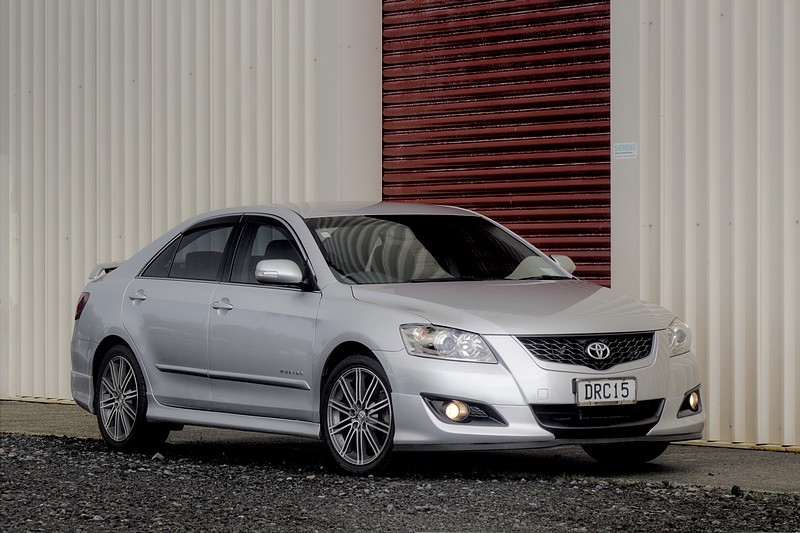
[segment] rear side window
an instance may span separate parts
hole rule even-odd
[[[169,278],[189,279],[213,281],[219,279],[223,265],[223,260],[225,248],[232,231],[233,225],[204,228],[184,235],[181,240],[176,252],[169,271]]]
[[[224,252],[234,226],[230,225],[208,226],[187,233],[173,241],[157,255],[142,273],[142,277],[170,278],[212,281],[219,279],[223,265]]]

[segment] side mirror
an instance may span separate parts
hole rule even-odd
[[[256,266],[255,277],[258,282],[268,284],[296,285],[302,283],[303,279],[303,275],[298,265],[293,261],[285,259],[266,259],[258,262]]]
[[[575,271],[576,267],[575,263],[566,255],[555,254],[550,256],[559,266],[570,274],[571,274]]]

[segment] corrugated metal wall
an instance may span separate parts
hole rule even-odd
[[[696,350],[702,363],[708,439],[715,441],[800,445],[800,165],[800,4],[794,0],[733,1],[729,0],[612,0],[612,137],[614,143],[638,142],[638,158],[612,162],[612,255],[614,287],[671,307],[694,327]]]
[[[610,96],[609,1],[533,1],[529,0],[451,1],[383,0],[384,199],[450,204],[475,209],[502,223],[548,251],[572,255],[582,277],[607,284],[610,278]]]
[[[380,199],[380,3],[355,0],[194,1],[0,0],[0,337],[0,397],[23,396],[69,398],[69,346],[75,302],[91,267],[101,261],[125,258],[174,224],[199,212],[225,206],[282,201]]]

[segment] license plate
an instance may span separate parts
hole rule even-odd
[[[605,379],[576,379],[577,405],[592,405],[625,404],[636,403],[636,378],[607,378]]]

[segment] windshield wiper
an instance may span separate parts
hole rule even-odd
[[[440,282],[445,282],[462,281],[465,279],[454,277],[448,278],[414,278],[406,280],[401,283],[419,283]]]
[[[442,278],[413,278],[405,281],[402,283],[414,283],[437,282],[445,282],[468,281],[493,281],[507,279],[502,277],[480,276],[456,276],[458,277]]]
[[[571,277],[560,275],[552,275],[546,274],[544,275],[533,276],[518,278],[514,281],[531,280],[551,280],[570,279],[574,279]]]

